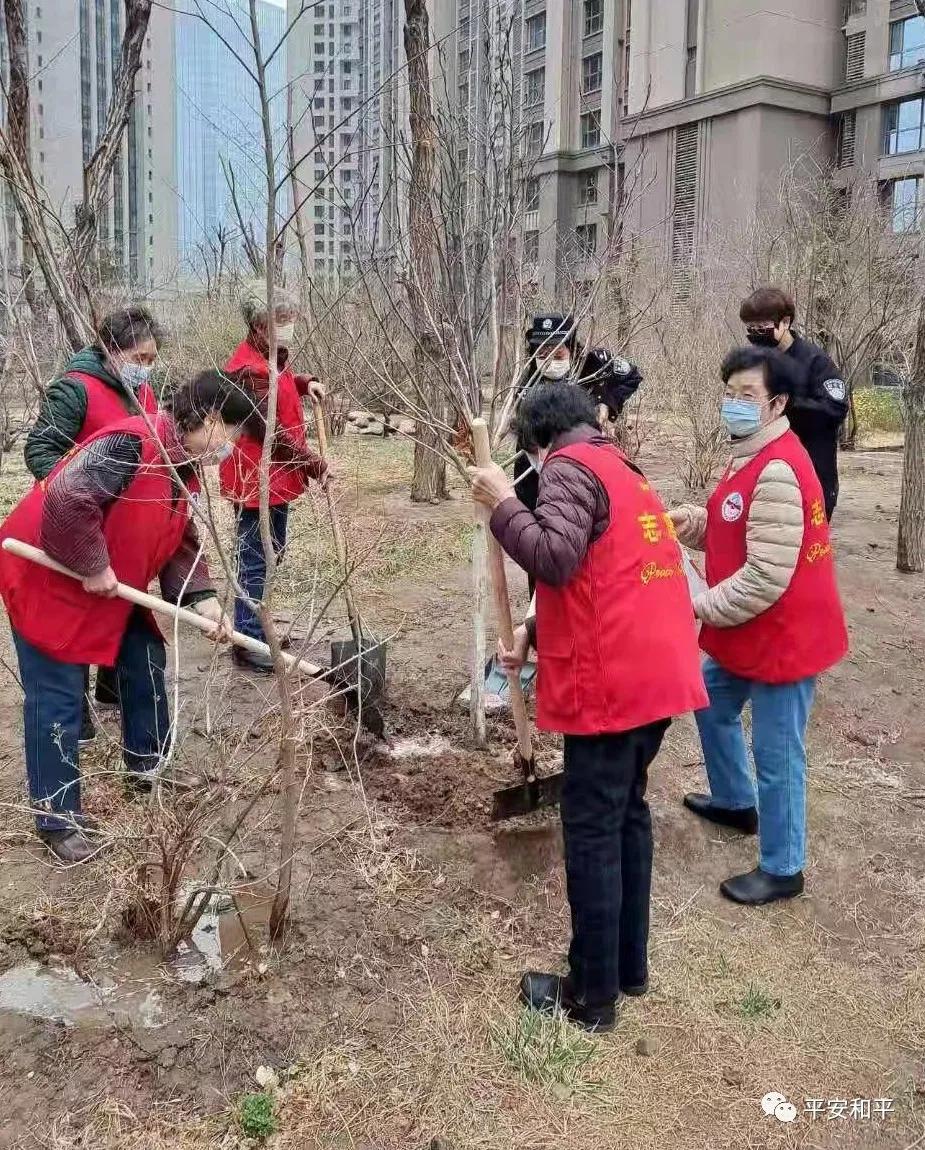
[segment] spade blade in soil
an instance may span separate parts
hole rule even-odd
[[[561,795],[564,776],[563,771],[554,774],[525,781],[521,784],[495,792],[493,797],[492,820],[498,821],[528,814],[542,808],[558,805]]]
[[[343,690],[349,704],[359,715],[362,725],[379,739],[384,735],[384,722],[380,707],[384,692],[386,667],[386,648],[384,643],[364,644],[358,660],[358,648],[356,643],[348,640],[331,642],[331,668],[325,675],[326,679]]]

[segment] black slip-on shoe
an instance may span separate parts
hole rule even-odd
[[[790,876],[775,876],[763,871],[759,866],[747,873],[731,877],[720,884],[720,891],[727,898],[737,903],[756,906],[763,905],[779,900],[794,898],[804,891],[804,877],[802,871]]]
[[[687,793],[683,799],[683,805],[701,818],[751,835],[756,834],[758,829],[758,815],[755,807],[732,809],[722,807],[714,803],[710,795],[699,793]]]

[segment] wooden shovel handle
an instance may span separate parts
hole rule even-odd
[[[362,647],[362,628],[348,577],[348,558],[345,538],[340,522],[332,489],[329,483],[324,487],[338,562],[344,575],[343,593],[351,631],[359,651]],[[317,436],[320,456],[326,462],[328,457],[328,444],[325,417],[321,401],[312,393],[310,396]]]
[[[160,598],[119,582],[116,589],[117,597],[160,615],[181,621],[207,634],[214,634],[217,625],[191,610],[171,604]],[[75,580],[82,581],[82,576],[56,562],[42,550],[26,543],[12,538],[5,538],[2,544],[4,550]],[[270,656],[269,645],[234,630],[230,636],[230,643],[255,653]],[[319,675],[324,669],[283,652],[282,659],[288,667],[296,667],[305,674],[313,677]]]
[[[486,509],[484,516],[488,541],[489,568],[495,607],[497,629],[504,645],[509,651],[514,643],[514,628],[509,597],[503,551],[490,530],[488,523],[490,517]],[[520,753],[525,763],[529,764],[533,757],[531,731],[519,672],[505,672],[508,680],[512,709]],[[487,425],[480,417],[472,422],[472,433],[476,466],[489,466],[492,461]]]

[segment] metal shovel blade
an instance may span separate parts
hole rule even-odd
[[[324,675],[328,681],[345,691],[348,702],[358,712],[362,725],[380,739],[384,733],[384,722],[380,707],[384,693],[386,669],[386,647],[384,643],[374,643],[364,644],[361,652],[353,640],[331,642],[331,669]]]
[[[528,779],[518,785],[496,791],[493,796],[492,821],[498,821],[532,813],[539,809],[558,805],[561,797],[564,775],[563,771],[550,775]]]

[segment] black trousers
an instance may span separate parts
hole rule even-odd
[[[596,1007],[614,1001],[622,987],[638,986],[646,981],[653,846],[650,810],[645,798],[649,765],[657,755],[669,723],[665,720],[618,734],[564,737],[564,779],[561,803],[567,885],[572,923],[572,940],[569,954],[572,991],[579,1000]]]

